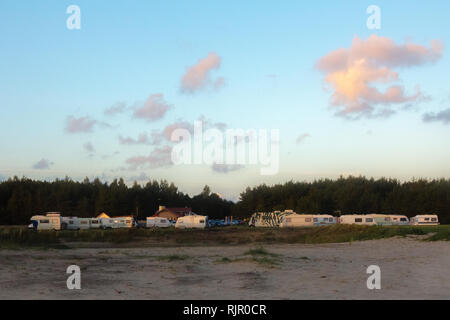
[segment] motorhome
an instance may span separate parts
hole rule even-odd
[[[366,225],[376,225],[375,218],[371,216],[373,215],[343,215],[339,217],[338,222],[338,223],[343,224],[347,224]]]
[[[409,220],[407,216],[401,215],[390,215],[391,221],[393,226],[394,225],[407,225],[409,224]]]
[[[314,226],[323,226],[337,224],[337,218],[336,218],[331,215],[327,215],[324,214],[320,215],[313,215],[313,218]]]
[[[146,222],[146,226],[147,228],[151,228],[155,227],[164,228],[171,227],[172,225],[172,224],[167,218],[155,217],[147,217]]]
[[[410,219],[410,224],[413,225],[439,225],[438,215],[416,215]]]
[[[314,226],[314,215],[306,215],[292,214],[283,217],[281,222],[279,226],[281,227],[279,228],[294,227],[307,227]]]
[[[178,218],[176,224],[175,223],[175,228],[183,229],[188,228],[198,228],[203,229],[207,227],[208,225],[208,218],[207,216],[195,215],[189,215],[182,217]]]
[[[32,223],[29,226],[29,228],[33,228],[35,230],[61,230],[61,220],[60,213],[48,213],[45,215],[38,215],[34,216],[30,219]]]

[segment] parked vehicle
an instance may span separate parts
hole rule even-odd
[[[390,215],[391,219],[392,225],[408,225],[410,223],[408,217],[407,217],[403,215]]]
[[[439,225],[438,215],[416,215],[410,219],[410,224],[413,225]]]
[[[116,217],[114,218],[117,222],[118,226],[118,228],[130,228],[134,227],[134,219],[131,217]]]
[[[111,218],[100,218],[101,226],[102,229],[118,229],[119,227],[118,220]]]
[[[90,228],[93,229],[97,229],[101,228],[101,223],[100,219],[96,218],[90,218]]]
[[[146,222],[146,226],[147,228],[151,228],[155,227],[164,228],[171,227],[172,225],[170,221],[166,218],[156,217],[147,217]]]
[[[337,224],[337,218],[334,217],[330,215],[313,215],[313,218],[314,226],[324,226],[328,225]]]
[[[207,216],[195,215],[187,215],[189,216],[179,217],[175,225],[175,228],[183,229],[188,228],[198,228],[203,229],[207,227],[208,225],[208,218]]]
[[[289,214],[291,215],[284,216],[280,224],[280,228],[293,227],[303,227],[314,226],[314,215],[307,215],[293,214]]]
[[[340,224],[348,224],[367,225],[376,225],[375,218],[371,216],[373,215],[341,215],[338,220]]]
[[[38,215],[34,216],[30,219],[32,223],[28,227],[31,228],[35,230],[61,230],[61,220],[60,213],[48,213],[45,215]]]

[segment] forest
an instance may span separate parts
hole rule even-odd
[[[248,218],[253,212],[291,209],[299,213],[315,213],[332,214],[338,216],[343,214],[378,213],[401,214],[409,216],[431,213],[438,214],[441,223],[450,225],[450,179],[427,180],[421,179],[404,182],[394,179],[383,178],[377,179],[352,176],[333,180],[329,179],[318,180],[311,182],[289,182],[270,186],[262,185],[247,189],[241,193],[237,203],[222,199],[206,185],[201,193],[192,197],[182,192],[172,183],[165,181],[150,181],[143,185],[135,183],[129,187],[122,179],[116,179],[110,183],[102,182],[98,179],[91,181],[87,178],[82,181],[74,181],[69,178],[55,180],[50,182],[14,177],[0,183],[0,225],[20,225],[27,224],[31,216],[50,211],[57,211],[66,216],[93,217],[104,211],[112,216],[132,215],[140,219],[153,215],[161,204],[167,207],[191,207],[194,212],[216,219],[231,215],[238,218]]]

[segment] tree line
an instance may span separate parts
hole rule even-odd
[[[250,212],[282,210],[291,209],[298,213],[321,214],[333,214],[337,216],[344,214],[365,214],[374,213],[397,214],[405,215],[409,217],[419,214],[438,214],[442,224],[450,224],[450,179],[443,179],[433,180],[421,179],[404,182],[394,179],[381,178],[376,180],[363,177],[351,177],[342,177],[336,180],[327,179],[317,180],[313,182],[289,182],[272,186],[262,185],[252,188],[247,188],[240,196],[240,200],[233,209],[236,215],[245,215]]]
[[[241,193],[239,201],[235,203],[221,198],[206,185],[201,193],[192,197],[178,190],[175,185],[164,180],[160,181],[153,180],[141,185],[135,182],[132,186],[127,186],[123,179],[116,179],[110,183],[102,182],[98,179],[91,181],[87,178],[79,183],[68,178],[51,181],[40,181],[14,177],[0,183],[0,225],[22,225],[27,223],[32,215],[53,211],[60,212],[66,216],[93,217],[104,211],[112,216],[133,215],[140,219],[153,215],[161,204],[167,207],[191,207],[194,212],[208,216],[212,219],[220,219],[231,215],[238,218],[247,218],[254,212],[292,209],[298,213],[325,214],[358,214],[381,213],[406,215],[410,217],[419,214],[438,214],[442,224],[450,224],[450,179],[427,180],[423,179],[401,182],[395,179],[382,178],[377,180],[363,177],[342,177],[336,180],[324,179],[311,182],[289,182],[272,186],[262,185],[247,189]]]
[[[74,181],[67,177],[63,180],[57,179],[51,182],[45,181],[37,181],[25,178],[14,177],[0,183],[0,225],[21,225],[29,223],[30,216],[47,212],[60,212],[65,216],[94,217],[103,212],[111,216],[133,215],[139,219],[144,219],[148,216],[152,216],[158,210],[159,204],[168,207],[191,207],[195,213],[208,215],[212,218],[222,218],[230,214],[233,202],[222,199],[216,194],[212,192],[207,185],[200,194],[192,197],[179,191],[175,185],[164,180],[160,181],[153,180],[142,186],[135,182],[131,187],[127,186],[123,179],[117,179],[108,184],[101,182],[98,178],[92,181],[87,178],[81,182]]]

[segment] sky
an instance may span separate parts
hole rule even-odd
[[[46,180],[68,176],[75,180],[98,177],[106,182],[122,177],[129,183],[165,179],[176,184],[180,190],[192,195],[200,192],[206,184],[227,199],[238,200],[240,192],[249,186],[355,175],[401,179],[450,177],[450,60],[448,50],[450,39],[450,3],[446,1],[421,2],[401,1],[316,1],[308,4],[300,1],[121,1],[1,0],[0,5],[0,105],[1,115],[0,138],[0,180],[14,175]],[[261,174],[261,163],[253,164],[174,164],[171,156],[175,143],[169,139],[175,129],[185,129],[192,133],[195,120],[202,120],[204,129],[216,129],[223,132],[228,129],[278,130],[279,164],[275,173],[268,175]],[[367,22],[374,12],[365,12],[371,4],[380,8],[380,29],[369,28]],[[67,10],[72,4],[80,9],[79,21],[76,11]]]

